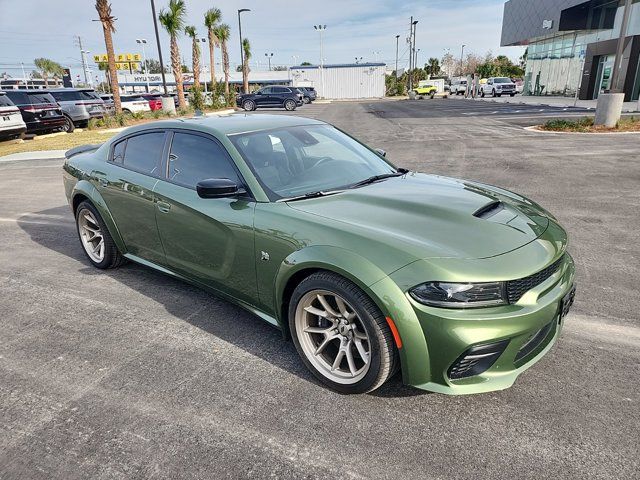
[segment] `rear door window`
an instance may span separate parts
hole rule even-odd
[[[168,175],[170,181],[186,187],[193,188],[202,180],[216,178],[226,178],[241,183],[235,168],[225,149],[212,139],[199,135],[184,133],[175,133],[171,146],[169,161]]]
[[[31,92],[27,94],[29,98],[30,103],[34,105],[39,104],[56,104],[56,101],[53,96],[49,93]]]
[[[53,92],[51,93],[54,98],[58,101],[75,101],[79,99],[79,97],[78,92],[73,91],[65,92],[59,91],[61,92]]]
[[[13,102],[5,95],[0,95],[0,107],[5,107],[14,106]]]
[[[6,94],[12,101],[15,105],[29,105],[30,103],[29,99],[26,93],[13,90],[15,91],[8,91]]]
[[[132,136],[127,139],[124,151],[124,156],[122,164],[126,167],[141,173],[153,175],[158,173],[165,141],[165,132],[153,132]],[[115,163],[115,156],[113,160]]]

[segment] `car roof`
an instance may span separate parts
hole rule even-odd
[[[96,91],[92,88],[55,88],[53,89],[47,89],[48,92],[71,92],[90,91]]]
[[[202,116],[193,117],[186,119],[168,120],[148,123],[137,127],[132,127],[138,131],[159,128],[180,128],[191,127],[195,130],[212,133],[221,136],[240,134],[274,129],[304,125],[326,125],[326,123],[318,120],[298,116],[280,115],[258,114],[239,114]]]

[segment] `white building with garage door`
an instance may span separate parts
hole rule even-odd
[[[385,96],[385,73],[386,65],[382,63],[361,63],[359,64],[337,64],[320,66],[295,66],[290,68],[290,75],[293,86],[310,86],[314,87],[319,97],[330,99],[346,99],[381,98]]]

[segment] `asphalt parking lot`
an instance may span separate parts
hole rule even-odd
[[[373,395],[343,396],[321,387],[303,367],[291,343],[284,342],[278,332],[245,311],[178,281],[133,264],[106,273],[92,269],[82,253],[63,191],[59,160],[0,162],[0,396],[0,479],[150,478],[639,478],[638,435],[640,428],[640,294],[640,193],[640,157],[637,135],[562,135],[524,131],[521,125],[541,123],[547,115],[567,115],[562,109],[539,111],[474,101],[439,100],[342,102],[304,106],[295,113],[327,120],[371,145],[382,148],[397,165],[421,171],[482,181],[524,193],[554,212],[570,233],[570,250],[577,263],[578,296],[561,338],[553,350],[506,391],[454,398],[403,387],[398,376]]]

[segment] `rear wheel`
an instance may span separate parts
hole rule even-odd
[[[496,93],[495,89],[492,89],[492,97],[496,98],[494,97],[496,97]]]
[[[289,99],[284,102],[284,106],[285,110],[290,111],[294,111],[296,108],[296,104],[293,100]]]
[[[256,105],[254,101],[252,100],[245,100],[247,101],[243,102],[243,109],[246,111],[252,111],[256,109]]]
[[[483,89],[481,92],[481,97],[484,98],[485,97],[485,93]]]
[[[65,116],[65,122],[61,129],[63,131],[68,132],[66,133],[71,133],[75,130],[75,126],[71,118],[67,116]]]
[[[303,97],[303,103],[306,104],[312,103],[311,102],[311,101],[309,97]]]
[[[511,92],[510,97],[514,97],[515,95],[516,94],[512,93]]]
[[[89,201],[83,201],[78,206],[76,212],[76,219],[77,229],[80,241],[86,254],[93,266],[102,269],[107,269],[119,267],[126,260],[119,251],[96,208]]]
[[[323,383],[342,393],[365,393],[377,389],[395,373],[399,365],[398,356],[393,343],[393,338],[385,318],[373,301],[357,286],[339,275],[329,272],[319,272],[308,277],[297,286],[293,293],[289,307],[289,324],[295,346],[307,368]]]

